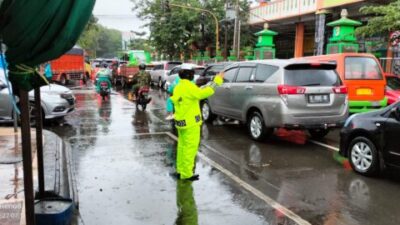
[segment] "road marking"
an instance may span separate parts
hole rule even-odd
[[[339,148],[332,146],[329,145],[324,143],[313,140],[310,140],[308,141],[314,144],[319,145],[319,146],[327,148],[334,151],[339,152]]]
[[[208,163],[213,167],[217,169],[224,174],[237,183],[245,189],[250,192],[273,208],[279,211],[287,217],[294,221],[295,222],[300,225],[310,225],[312,224],[302,218],[298,215],[293,212],[271,198],[267,196],[260,191],[244,181],[214,161],[210,159],[202,153],[198,152],[199,157],[201,158]],[[169,132],[166,132],[167,135],[173,139],[177,141],[178,139],[176,136]]]

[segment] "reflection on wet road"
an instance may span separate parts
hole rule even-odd
[[[200,158],[196,169],[200,176],[200,181],[192,182],[178,182],[169,175],[173,170],[175,141],[164,133],[171,131],[171,125],[164,119],[166,94],[159,90],[152,90],[153,101],[145,112],[137,111],[125,92],[119,91],[113,94],[110,101],[103,102],[91,89],[78,89],[73,91],[77,98],[77,109],[75,113],[67,117],[63,126],[47,127],[59,134],[70,145],[75,163],[80,201],[80,211],[86,224],[297,224],[281,211],[270,205]],[[300,133],[279,134],[271,140],[261,143],[254,142],[249,139],[243,126],[238,124],[217,122],[217,125],[205,124],[202,129],[203,140],[200,152],[252,187],[312,224],[400,224],[400,209],[395,205],[400,197],[399,189],[400,185],[397,172],[389,172],[382,178],[365,178],[345,169],[335,161],[331,150],[308,142],[299,142],[307,137]],[[334,135],[330,135],[328,144],[338,144]]]

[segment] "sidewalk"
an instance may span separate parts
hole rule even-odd
[[[0,225],[25,225],[24,212],[24,193],[23,178],[22,155],[21,138],[20,133],[14,133],[13,128],[4,127],[0,127]],[[44,146],[45,189],[63,197],[70,198],[68,175],[66,168],[67,163],[64,156],[62,140],[58,136],[51,132],[43,130]],[[35,190],[37,190],[37,169],[36,146],[36,138],[34,129],[32,129],[31,137],[32,141],[32,161]]]

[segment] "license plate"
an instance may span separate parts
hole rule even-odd
[[[330,101],[330,96],[327,94],[318,94],[320,95],[314,94],[316,95],[308,95],[308,102],[312,104],[319,103],[329,103]]]
[[[360,88],[362,89],[357,89],[356,94],[359,95],[371,95],[373,94],[371,89],[365,88]]]

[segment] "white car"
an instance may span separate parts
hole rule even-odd
[[[164,84],[165,85],[167,77],[171,70],[175,67],[182,64],[181,62],[156,62],[155,64],[154,62],[154,67],[150,72],[152,83],[157,85],[158,87],[166,89],[165,88]]]
[[[166,81],[164,86],[165,90],[168,90],[168,88],[176,79],[179,75],[179,71],[180,71],[182,66],[184,65],[188,65],[194,68],[195,72],[194,79],[194,83],[198,79],[205,69],[205,67],[194,64],[184,63],[184,64],[174,67],[167,76]]]
[[[40,88],[41,92],[41,103],[43,115],[44,119],[50,119],[61,118],[65,116],[74,111],[75,105],[75,96],[73,95],[71,90],[63,86],[54,84],[43,86]],[[0,71],[0,122],[9,122],[13,120],[13,105],[11,100],[9,96],[9,92],[8,87],[3,71]],[[34,115],[34,91],[30,91],[29,94],[31,117]]]

